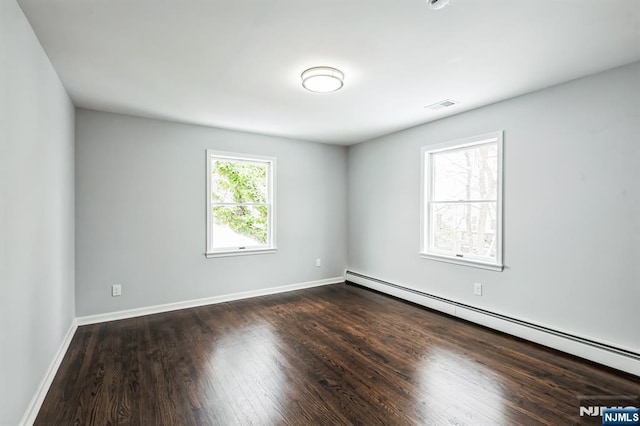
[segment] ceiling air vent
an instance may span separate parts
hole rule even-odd
[[[427,109],[436,111],[442,109],[450,107],[457,104],[457,102],[449,99],[444,100],[431,105],[424,107]]]
[[[447,6],[450,2],[450,0],[426,0],[429,5],[429,7],[435,10],[441,9]]]

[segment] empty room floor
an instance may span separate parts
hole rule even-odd
[[[457,425],[600,424],[600,418],[579,417],[582,395],[640,395],[640,379],[616,371],[353,285],[340,284],[81,327],[77,331],[36,420],[35,425],[99,424],[167,425],[360,424],[410,425],[414,424]]]

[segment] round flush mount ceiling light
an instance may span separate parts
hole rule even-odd
[[[303,88],[313,92],[320,92],[320,93],[336,91],[343,87],[344,74],[339,70],[335,68],[324,66],[317,67],[313,67],[306,70],[301,74]]]
[[[450,0],[427,0],[428,4],[431,9],[437,10],[442,9],[450,4]]]

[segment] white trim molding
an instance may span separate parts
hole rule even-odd
[[[504,267],[502,264],[498,265],[474,260],[470,261],[463,259],[458,259],[446,256],[440,256],[433,254],[420,253],[420,258],[434,260],[442,262],[455,264],[489,270],[496,271],[503,271]]]
[[[507,316],[450,300],[401,285],[375,278],[351,271],[346,271],[345,280],[359,285],[368,288],[390,295],[496,330],[536,343],[632,374],[640,377],[640,354],[638,350],[576,334],[524,320]]]
[[[75,318],[79,326],[131,318],[147,315],[167,312],[189,308],[209,305],[250,298],[292,291],[344,282],[344,277],[336,277],[326,279],[281,286],[229,294],[185,301],[145,307]]]
[[[61,364],[67,351],[78,326],[77,320],[73,319],[67,332],[65,335],[61,344],[46,372],[26,410],[19,424],[21,426],[28,426],[33,425],[50,387]]]
[[[235,250],[226,252],[222,251],[218,252],[205,253],[206,258],[221,257],[228,257],[246,255],[271,254],[277,253],[277,247],[271,247],[273,248],[255,249],[251,249]]]

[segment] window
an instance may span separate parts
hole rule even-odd
[[[275,236],[275,158],[229,153],[207,150],[207,257],[228,256],[247,254],[272,253],[276,251]]]
[[[421,257],[436,260],[502,271],[502,132],[493,133],[445,143],[440,145],[423,147],[422,154],[423,188]]]

